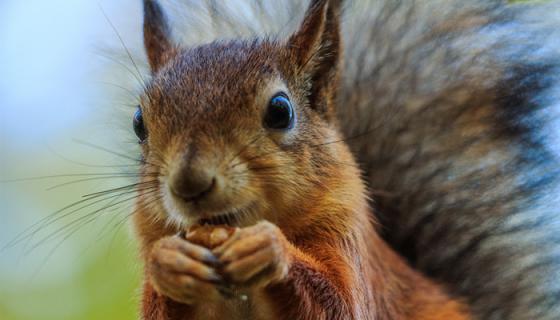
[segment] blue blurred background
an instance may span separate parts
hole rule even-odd
[[[44,221],[34,228],[28,229],[43,218],[90,193],[131,183],[131,178],[105,178],[51,188],[58,185],[91,177],[80,175],[91,174],[134,172],[133,162],[84,144],[82,140],[113,150],[137,152],[129,125],[136,98],[125,89],[137,87],[128,69],[133,70],[116,33],[104,15],[109,19],[142,66],[140,1],[52,0],[1,0],[0,5],[0,274],[0,320],[42,319],[136,319],[141,268],[136,257],[136,250],[126,218],[133,201],[124,202],[90,221],[78,219],[94,211],[94,206],[79,210],[51,223]],[[9,180],[60,174],[77,175],[20,181]],[[23,238],[17,236],[27,230]]]

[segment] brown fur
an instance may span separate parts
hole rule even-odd
[[[467,308],[460,302],[446,295],[442,288],[415,271],[383,242],[375,229],[360,173],[348,148],[341,140],[334,114],[341,50],[338,21],[339,11],[336,1],[318,0],[312,2],[301,28],[285,43],[270,40],[222,42],[189,49],[178,49],[170,43],[164,17],[156,1],[146,1],[145,42],[154,77],[143,97],[142,107],[148,135],[143,151],[145,162],[144,172],[158,176],[159,191],[156,195],[140,191],[139,210],[134,219],[146,267],[143,309],[143,319],[450,319],[470,319]],[[230,210],[236,212],[230,223],[242,228],[223,245],[213,251],[223,268],[215,268],[200,257],[194,259],[193,252],[209,252],[173,235],[190,225]],[[168,186],[174,176],[210,169],[218,176],[217,189],[197,202],[185,202],[169,193]],[[262,114],[270,96],[280,90],[288,92],[298,116],[296,127],[289,132],[265,131],[262,126]],[[255,267],[264,263],[267,268],[245,280],[238,263],[243,260],[225,259],[229,254],[234,256],[255,243],[252,239],[261,241],[265,261],[257,261],[256,253],[244,257]],[[235,285],[235,294],[248,294],[248,301],[228,300],[217,294],[216,284],[200,278],[219,271]],[[184,272],[168,272],[182,268]]]

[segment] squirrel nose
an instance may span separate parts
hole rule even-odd
[[[188,202],[196,201],[201,199],[208,195],[214,188],[216,183],[215,176],[204,170],[182,170],[176,174],[173,175],[170,181],[170,190],[177,196]]]

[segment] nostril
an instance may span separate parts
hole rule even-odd
[[[171,191],[177,196],[188,202],[200,200],[212,192],[216,184],[216,178],[212,176],[198,172],[200,173],[181,174],[171,180],[170,187]]]

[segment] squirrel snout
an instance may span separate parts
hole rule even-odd
[[[169,182],[169,186],[172,193],[177,196],[188,202],[196,201],[201,199],[208,195],[215,188],[216,182],[215,176],[207,171],[198,169],[191,168],[187,169],[184,169],[172,175]]]

